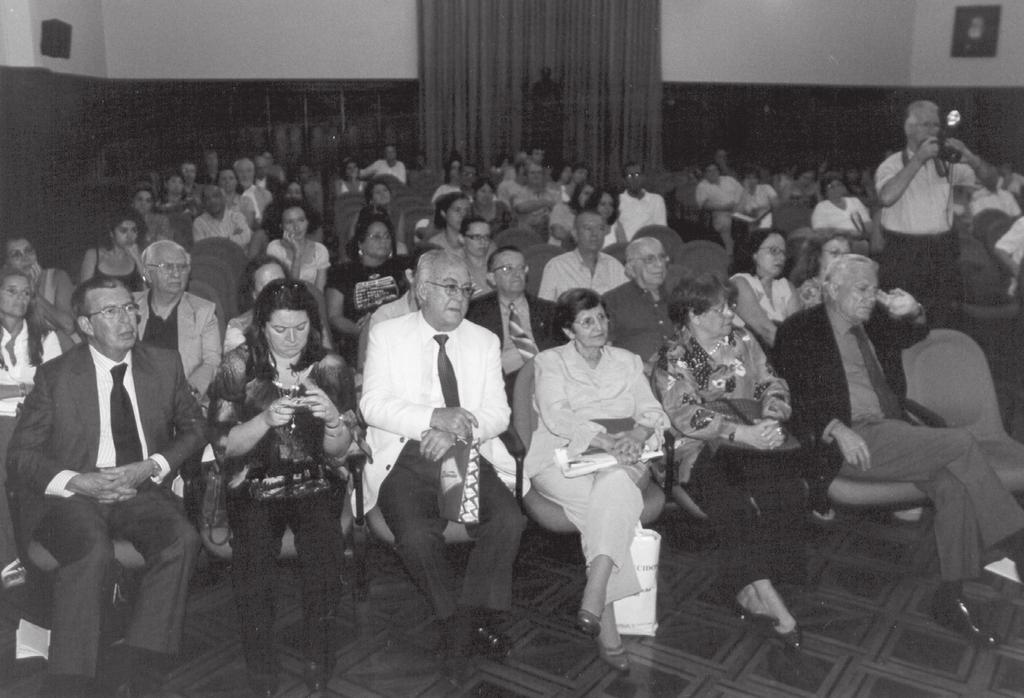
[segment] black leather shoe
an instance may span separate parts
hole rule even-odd
[[[263,673],[249,672],[247,678],[250,689],[254,695],[263,698],[270,698],[277,693],[278,683],[278,678],[276,674],[267,674]]]
[[[934,620],[939,624],[967,638],[977,645],[983,647],[994,647],[1002,641],[995,635],[981,625],[976,612],[972,612],[966,601],[963,597],[954,597],[948,600],[937,597],[932,601],[931,614]]]
[[[803,639],[802,629],[797,624],[793,629],[785,633],[775,632],[776,636],[783,644],[785,649],[790,650],[798,650],[802,647]]]
[[[471,628],[469,639],[469,653],[494,658],[501,658],[506,656],[511,652],[512,643],[507,637],[485,624],[479,624]]]

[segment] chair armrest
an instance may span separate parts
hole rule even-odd
[[[524,477],[525,446],[522,441],[514,430],[510,428],[498,436],[514,459],[516,464],[515,489],[514,495],[521,508],[523,503]]]
[[[672,491],[675,484],[676,471],[675,456],[675,432],[671,429],[666,429],[664,433],[663,446],[665,462],[665,473],[664,477],[663,488],[667,498],[672,497]]]
[[[922,425],[934,428],[946,428],[948,425],[944,418],[933,411],[918,403],[908,398],[905,402],[905,408],[907,413]]]
[[[365,523],[364,493],[363,490],[363,473],[367,460],[365,454],[359,453],[355,453],[349,455],[346,459],[346,465],[351,475],[352,485],[354,496],[354,505],[353,520],[355,525],[362,527]]]

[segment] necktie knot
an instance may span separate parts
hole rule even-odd
[[[433,338],[439,345],[443,350],[449,338],[447,334],[438,334],[433,336]]]
[[[122,363],[116,365],[110,369],[111,374],[115,385],[123,385],[125,375],[127,368],[127,364]]]

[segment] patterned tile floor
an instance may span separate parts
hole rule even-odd
[[[862,696],[904,698],[951,696],[1024,696],[1024,595],[1018,585],[992,576],[968,586],[968,596],[986,603],[991,620],[1008,641],[996,650],[979,650],[928,621],[927,606],[937,580],[937,562],[928,517],[920,524],[894,524],[887,516],[842,512],[838,521],[827,529],[808,528],[811,561],[807,586],[781,589],[805,629],[805,649],[796,655],[784,652],[775,640],[730,615],[716,586],[716,552],[705,530],[671,510],[655,526],[663,535],[659,580],[659,629],[656,637],[630,638],[626,642],[633,668],[629,675],[616,674],[599,660],[592,645],[573,629],[572,619],[584,582],[577,538],[530,529],[524,538],[514,589],[514,606],[505,627],[515,646],[505,661],[477,660],[466,683],[455,688],[440,676],[434,651],[438,636],[425,602],[406,578],[396,557],[385,546],[373,545],[368,552],[372,583],[367,601],[358,604],[348,592],[340,602],[336,629],[337,665],[325,696],[603,696],[622,698],[649,696]],[[164,696],[227,698],[247,695],[231,589],[222,566],[213,565],[197,575],[188,613],[184,656],[163,676]],[[279,579],[278,641],[282,667],[280,696],[305,696],[298,636],[300,619],[294,567],[282,562]],[[33,696],[40,682],[42,663],[13,661],[13,632],[19,599],[15,593],[0,600],[0,696]],[[450,553],[458,564],[465,555],[465,549],[453,546]]]

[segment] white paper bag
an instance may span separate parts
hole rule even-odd
[[[641,528],[639,524],[629,550],[641,588],[639,593],[615,601],[613,605],[619,634],[634,635],[655,636],[657,629],[657,578],[660,550],[661,535],[655,531]]]

